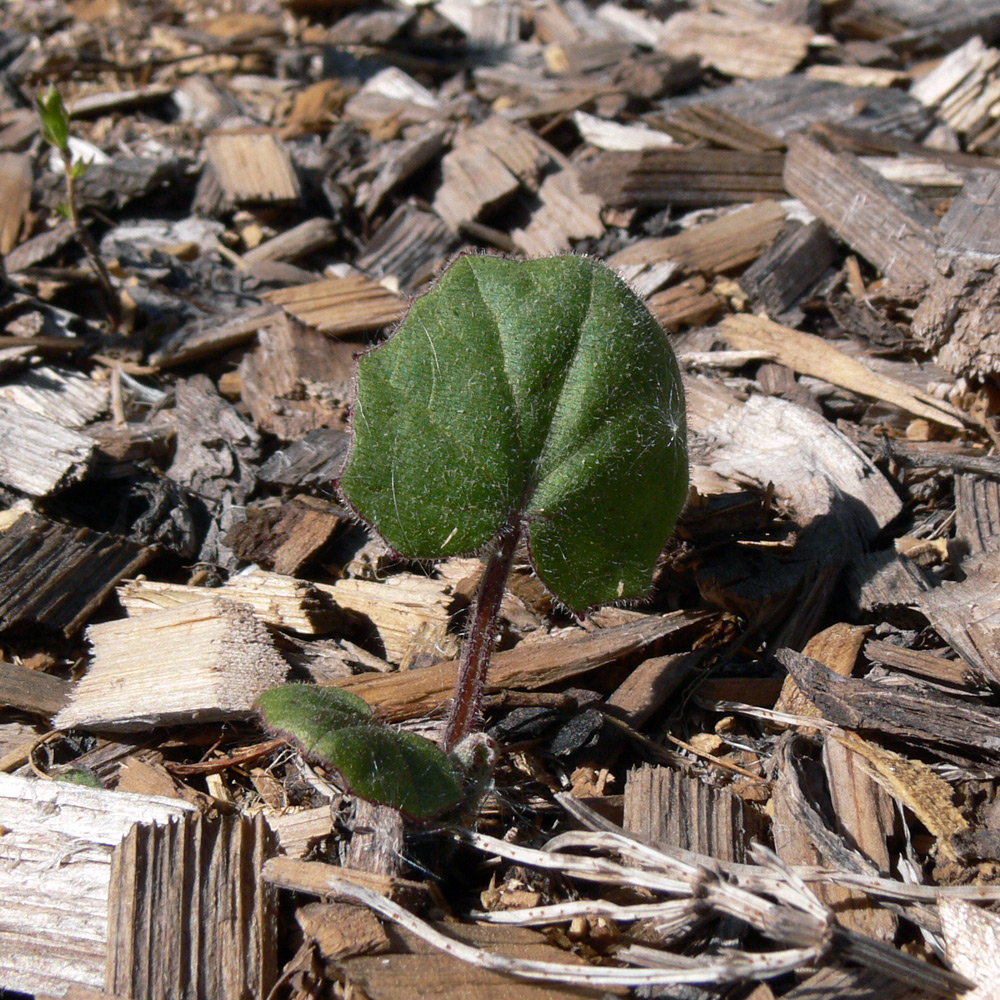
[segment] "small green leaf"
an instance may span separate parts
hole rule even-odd
[[[315,748],[315,756],[340,773],[350,792],[367,800],[395,807],[411,819],[425,821],[461,804],[465,796],[461,770],[456,759],[431,741],[412,733],[375,725],[332,730]]]
[[[311,754],[316,743],[332,729],[368,724],[373,721],[372,709],[361,697],[343,689],[313,684],[285,684],[262,692],[253,704],[270,732],[293,736],[306,754]]]
[[[79,179],[83,177],[90,167],[93,161],[92,159],[87,160],[79,159],[71,163],[70,172],[75,179]]]
[[[57,211],[66,218],[69,219],[71,218],[71,211],[69,205],[65,202],[60,202],[57,207]]]
[[[662,328],[634,292],[606,266],[572,255],[524,261],[473,255],[458,258],[429,292],[415,301],[397,333],[359,360],[352,452],[339,484],[346,501],[397,550],[408,557],[433,559],[475,551],[516,521],[525,528],[535,569],[548,588],[571,609],[580,609],[648,591],[656,562],[686,498],[688,476],[684,397],[678,366]]]
[[[465,798],[464,771],[458,759],[423,737],[380,725],[374,720],[371,708],[359,696],[339,688],[309,684],[286,684],[261,693],[254,704],[268,730],[294,742],[306,757],[341,775],[347,791],[370,801],[393,806],[412,819],[425,821],[461,804]]]
[[[54,86],[50,85],[47,91],[38,95],[37,102],[41,121],[43,136],[49,143],[61,152],[67,152],[69,148],[68,144],[70,127],[70,117],[60,93]]]

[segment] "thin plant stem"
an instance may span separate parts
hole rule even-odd
[[[80,218],[76,194],[76,186],[77,178],[73,170],[72,155],[68,148],[59,151],[64,163],[66,179],[66,209],[76,237],[89,259],[97,278],[109,310],[112,331],[116,332],[120,323],[120,302],[100,253],[99,249],[92,235]]]
[[[469,631],[463,647],[455,693],[443,740],[444,749],[449,751],[471,733],[478,723],[486,676],[498,627],[500,606],[518,542],[521,534],[519,519],[515,519],[513,526],[503,532],[488,560],[471,614]]]

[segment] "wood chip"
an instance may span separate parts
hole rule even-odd
[[[682,643],[689,629],[703,626],[708,616],[698,612],[677,612],[663,616],[645,616],[639,621],[579,635],[554,637],[496,653],[493,657],[486,689],[491,692],[511,688],[534,689],[547,686],[626,657],[637,655],[661,642]],[[336,683],[364,697],[380,714],[389,719],[409,718],[438,710],[453,692],[458,666],[454,660],[430,667],[374,677],[362,675]]]
[[[405,312],[405,304],[401,298],[384,287],[361,275],[351,275],[341,278],[331,278],[266,293],[265,298],[270,302],[283,308],[300,322],[330,335],[340,335],[376,329],[395,323]]]
[[[583,189],[597,193],[607,205],[619,208],[675,205],[698,206],[740,203],[783,196],[785,192],[783,176],[784,154],[775,152],[753,152],[696,148],[692,149],[661,148],[645,150],[635,153],[602,153],[588,166],[583,175]]]
[[[48,717],[55,714],[67,704],[71,685],[65,680],[25,666],[0,660],[0,705],[6,706]]]
[[[60,728],[136,731],[167,725],[247,717],[256,694],[283,682],[289,668],[275,649],[271,637],[250,606],[216,597],[119,621],[91,626],[86,633],[92,648],[92,666],[75,688],[70,704],[57,715],[55,725]]]
[[[828,227],[893,281],[922,288],[935,272],[937,239],[933,231],[936,221],[930,212],[918,203],[903,189],[892,184],[848,154],[832,154],[810,138],[799,136],[790,140],[784,178],[788,191],[807,205]]]
[[[114,852],[111,862],[111,894],[108,922],[106,989],[128,996],[186,996],[195,994],[235,1000],[249,996],[265,997],[277,979],[277,943],[273,930],[277,915],[277,893],[259,878],[263,862],[274,851],[273,837],[260,817],[222,817],[212,822],[198,814],[186,814],[173,829],[142,822],[133,826]],[[184,947],[164,947],[166,941],[185,942]]]
[[[761,835],[761,818],[759,813],[730,790],[714,787],[704,781],[669,768],[645,765],[630,772],[625,790],[624,827],[642,840],[679,848],[727,862],[744,863],[749,857],[750,846]]]
[[[761,349],[770,352],[782,363],[798,372],[820,378],[863,395],[882,400],[905,411],[960,430],[964,423],[959,412],[953,406],[924,392],[913,390],[904,384],[876,373],[859,361],[846,355],[826,339],[777,324],[765,317],[742,314],[726,317],[719,326],[720,331],[733,347],[739,350]]]
[[[0,988],[24,992],[46,992],[61,996],[74,985],[104,988],[108,957],[109,907],[112,895],[112,854],[136,823],[167,824],[181,820],[192,808],[178,801],[0,774],[0,800],[4,831],[0,841],[0,901],[5,917],[0,932]]]
[[[286,317],[286,321],[258,331],[258,345],[245,355],[239,367],[241,399],[249,408],[257,428],[284,441],[294,441],[321,427],[345,427],[353,375],[356,346],[346,342],[333,341],[317,330]]]
[[[0,520],[0,629],[15,631],[38,628],[63,631],[67,636],[75,633],[105,600],[120,579],[141,569],[154,555],[153,550],[119,537],[48,521],[35,515],[8,511]]]
[[[264,133],[256,134],[245,133],[241,134],[214,134],[205,139],[205,148],[216,177],[227,199],[236,204],[253,203],[287,204],[298,202],[302,196],[298,179],[287,148],[277,137]]]
[[[726,75],[751,79],[783,76],[795,69],[805,56],[813,36],[812,29],[804,25],[781,24],[769,21],[690,11],[682,11],[671,16],[664,24],[656,48],[678,59],[694,55]]]
[[[0,398],[0,482],[31,496],[44,497],[83,478],[95,452],[96,444],[92,439],[76,430],[64,427],[58,422]]]
[[[0,153],[0,256],[6,256],[17,246],[26,214],[30,206],[33,179],[30,157],[20,154]]]
[[[236,575],[228,580],[223,592],[228,600],[252,606],[262,621],[279,628],[306,635],[326,633],[343,623],[343,615],[330,608],[312,584],[279,574],[260,571]],[[220,595],[217,589],[144,580],[128,580],[119,589],[119,598],[130,615],[138,615],[200,601]]]

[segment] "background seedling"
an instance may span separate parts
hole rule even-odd
[[[640,300],[609,268],[586,258],[568,255],[522,262],[488,255],[458,257],[429,292],[416,300],[394,336],[359,359],[352,449],[338,486],[346,502],[398,552],[413,559],[436,559],[490,548],[487,564],[472,615],[443,746],[452,749],[475,727],[505,584],[519,540],[526,538],[533,568],[550,591],[573,611],[647,592],[656,562],[685,500],[688,480],[684,396],[677,364],[664,332]]]
[[[120,309],[119,300],[97,246],[90,232],[81,220],[78,204],[76,184],[83,177],[89,165],[88,161],[79,160],[74,162],[70,144],[70,116],[59,91],[51,85],[46,92],[38,95],[37,101],[43,136],[56,151],[63,162],[66,181],[66,201],[59,207],[72,224],[75,236],[87,254],[107,302],[112,328],[117,330],[120,320]]]

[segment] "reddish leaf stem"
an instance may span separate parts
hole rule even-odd
[[[478,723],[486,676],[497,631],[501,601],[521,532],[518,518],[513,527],[502,534],[487,563],[471,614],[469,631],[464,644],[455,693],[443,740],[444,750],[449,751],[471,733]]]

